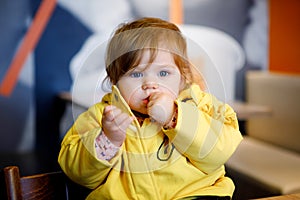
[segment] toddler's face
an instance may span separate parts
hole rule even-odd
[[[178,68],[175,64],[172,54],[166,51],[159,50],[155,59],[153,63],[149,64],[149,59],[150,55],[149,51],[145,51],[142,57],[141,61],[139,65],[122,76],[117,85],[122,95],[132,110],[134,110],[147,115],[147,105],[149,98],[154,92],[163,93],[171,96],[175,100],[177,97],[181,88],[183,85],[183,81],[180,72]]]

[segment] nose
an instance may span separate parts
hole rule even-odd
[[[154,82],[147,82],[143,84],[142,87],[143,90],[150,89],[158,89],[159,85],[158,83]]]

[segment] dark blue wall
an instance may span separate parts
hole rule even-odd
[[[18,82],[15,89],[10,97],[4,97],[0,95],[0,151],[15,151],[22,140],[22,135],[25,125],[27,116],[29,112],[30,106],[33,100],[33,89],[23,83]],[[0,38],[0,83],[1,83],[14,55],[20,41],[27,29],[26,22],[31,13],[30,10],[30,0],[15,1],[7,0],[0,0],[0,25],[1,29]]]
[[[83,43],[91,33],[90,31],[68,12],[59,6],[57,6],[35,51],[35,79],[36,113],[36,149],[44,155],[51,152],[55,157],[60,147],[59,134],[59,122],[64,110],[64,105],[56,98],[58,93],[70,90],[71,82],[72,81],[69,72],[69,64],[72,58],[78,51]]]
[[[80,49],[85,40],[93,33],[86,27],[75,17],[67,11],[57,5],[34,52],[34,67],[33,86],[27,85],[19,81],[10,97],[4,97],[0,95],[0,153],[17,151],[25,136],[23,134],[29,134],[24,131],[29,112],[35,111],[35,117],[34,121],[35,127],[34,135],[35,139],[34,144],[34,150],[41,153],[43,157],[47,158],[47,155],[54,155],[53,160],[55,162],[60,143],[59,123],[60,118],[64,111],[64,104],[57,100],[57,94],[62,91],[69,91],[71,84],[71,78],[69,72],[69,64],[71,59]],[[8,0],[0,0],[0,25],[1,29],[0,42],[0,82],[1,82],[23,36],[26,33],[30,17],[34,16],[40,4],[41,0],[24,0],[20,1]]]

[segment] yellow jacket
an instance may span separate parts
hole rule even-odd
[[[142,126],[135,120],[127,130],[126,139],[117,155],[109,161],[97,159],[95,149],[95,139],[101,131],[101,120],[104,107],[112,102],[111,94],[106,95],[100,103],[96,104],[80,115],[63,140],[58,160],[62,169],[72,180],[94,190],[86,199],[113,199],[122,200],[126,199],[155,200],[161,200],[178,199],[191,196],[204,195],[232,196],[234,189],[234,185],[230,178],[225,177],[224,164],[236,149],[242,138],[238,128],[238,123],[235,112],[226,104],[219,102],[215,97],[200,90],[199,86],[193,85],[188,89],[182,91],[176,101],[178,108],[177,126],[173,129],[167,130],[163,129],[149,119],[145,120]]]

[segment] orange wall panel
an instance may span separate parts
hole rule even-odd
[[[269,0],[269,14],[270,18],[269,35],[269,71],[282,72],[287,73],[300,74],[300,0]]]

